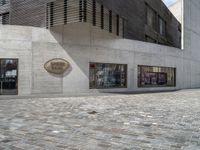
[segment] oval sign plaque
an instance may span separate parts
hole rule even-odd
[[[45,63],[44,68],[45,68],[47,72],[60,75],[64,73],[70,66],[69,62],[63,59],[59,58],[54,58],[56,59],[49,60],[49,61]]]

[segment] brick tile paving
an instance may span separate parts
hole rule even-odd
[[[141,94],[132,95],[130,94],[98,96],[80,97],[54,98],[38,98],[10,100],[0,100],[0,150],[41,150],[45,149],[50,150],[181,150],[200,150],[200,90],[186,90],[182,91],[167,93]]]

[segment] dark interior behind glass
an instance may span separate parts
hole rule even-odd
[[[18,82],[18,60],[16,59],[0,59],[0,95],[14,95],[18,94],[18,90],[17,86]]]
[[[90,63],[90,88],[93,89],[113,88],[126,88],[127,86],[127,65],[119,64],[112,64],[94,63]]]
[[[175,87],[176,85],[176,68],[164,67],[145,66],[144,66],[138,66],[138,87]]]

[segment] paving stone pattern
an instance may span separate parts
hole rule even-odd
[[[0,100],[0,150],[60,150],[181,150],[200,150],[200,90],[185,90],[183,91],[164,93],[142,94],[122,94],[99,96],[65,97],[67,98],[35,98],[11,100]]]

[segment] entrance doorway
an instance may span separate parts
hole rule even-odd
[[[18,93],[18,59],[0,59],[0,95],[17,95]]]

